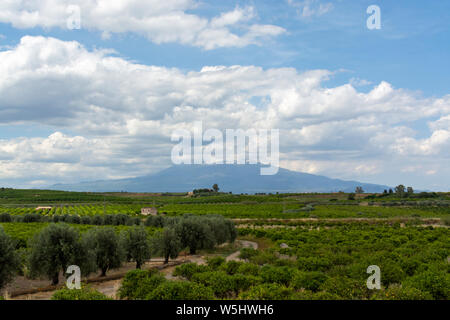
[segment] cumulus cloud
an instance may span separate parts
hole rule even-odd
[[[218,16],[211,19],[187,12],[193,10],[200,4],[193,0],[145,0],[117,0],[113,1],[105,0],[17,0],[13,1],[1,1],[0,6],[0,22],[10,23],[17,28],[31,28],[38,27],[67,29],[75,21],[75,25],[92,30],[98,30],[102,32],[102,38],[107,39],[114,33],[124,33],[131,32],[143,35],[156,44],[167,43],[178,43],[201,47],[208,50],[224,47],[242,47],[252,44],[260,44],[262,40],[283,34],[286,30],[278,26],[256,24],[251,22],[257,15],[253,7],[237,7],[231,11],[222,13]]]
[[[406,167],[422,166],[418,175],[437,170],[446,178],[450,146],[450,95],[437,98],[428,98],[394,87],[385,81],[375,85],[367,92],[361,92],[350,83],[330,88],[323,84],[334,75],[331,70],[315,70],[300,72],[292,68],[265,69],[255,66],[206,66],[200,70],[184,71],[178,69],[138,64],[116,56],[109,50],[89,51],[78,43],[51,38],[26,36],[15,48],[0,52],[0,125],[29,124],[50,126],[56,132],[48,137],[0,139],[0,179],[7,181],[26,180],[30,186],[37,181],[62,182],[142,175],[169,166],[172,144],[170,137],[173,131],[180,128],[191,129],[195,121],[203,121],[204,128],[231,129],[280,129],[281,165],[293,169],[339,177],[366,180],[388,170],[399,172]],[[418,121],[428,122],[431,134],[427,137],[418,139],[411,123]],[[225,17],[221,24],[244,18]]]

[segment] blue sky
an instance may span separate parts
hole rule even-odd
[[[0,4],[0,64],[4,79],[0,79],[0,136],[5,156],[0,158],[0,180],[8,185],[29,187],[90,178],[111,178],[133,176],[155,171],[169,165],[168,156],[160,156],[169,146],[170,128],[189,120],[176,117],[177,107],[187,111],[191,107],[198,120],[223,129],[230,125],[246,128],[257,118],[259,125],[277,126],[286,130],[285,139],[281,136],[282,167],[340,178],[387,184],[407,183],[422,189],[449,189],[449,139],[450,1],[353,1],[349,0],[219,1],[171,0],[162,5],[152,1],[121,0],[114,11],[87,0],[63,1],[46,0]],[[253,85],[243,91],[238,70],[217,70],[204,81],[201,70],[206,66],[251,67],[246,80]],[[79,5],[81,12],[81,30],[68,30],[66,7],[71,4]],[[381,9],[381,30],[368,30],[366,7],[376,4]],[[217,116],[203,116],[208,108],[217,113],[244,112],[250,119],[235,117],[221,124]],[[138,66],[145,66],[148,74],[140,76],[139,91],[127,86],[134,80],[132,70]],[[53,150],[41,158],[41,148],[58,148],[60,144],[80,161],[67,162],[61,150]],[[190,89],[218,92],[206,101],[192,100]],[[81,81],[78,71],[93,62],[103,67]],[[24,159],[18,155],[18,144],[39,155]],[[108,77],[120,73],[126,77],[120,81],[108,88]],[[156,91],[153,77],[163,77],[167,83]],[[146,128],[145,133],[136,134],[130,127],[130,122]],[[154,140],[158,147],[146,154],[141,151],[150,142]],[[120,65],[109,71],[109,57],[116,57]],[[230,107],[231,100],[257,109],[237,106]],[[69,47],[71,40],[79,43],[81,49]],[[271,110],[278,113],[276,119],[267,117]],[[165,69],[161,76],[151,66]],[[50,58],[42,58],[41,53],[53,52]],[[108,101],[108,95],[112,95],[121,102]],[[154,132],[146,127],[153,125],[161,129]],[[132,103],[143,103],[141,110]],[[74,61],[81,64],[65,68]],[[95,123],[94,119],[102,119],[102,124]],[[146,94],[145,80],[150,85]],[[389,165],[393,160],[402,165]]]

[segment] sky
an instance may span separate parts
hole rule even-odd
[[[179,128],[191,129],[195,122],[202,121],[205,128],[226,129],[280,129],[280,167],[335,178],[390,185],[404,184],[422,190],[450,191],[450,2],[437,0],[282,0],[224,1],[190,0],[1,0],[0,5],[0,185],[6,187],[35,188],[61,183],[142,176],[171,166],[172,133]],[[369,29],[367,23],[373,12],[366,12],[371,4],[380,8],[380,29]]]

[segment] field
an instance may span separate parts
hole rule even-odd
[[[190,217],[204,217],[202,224],[214,227],[215,216],[219,215],[233,221],[238,233],[237,239],[249,241],[255,244],[256,249],[240,248],[236,245],[227,244],[224,238],[209,245],[202,244],[195,250],[184,242],[170,260],[177,261],[184,255],[184,262],[189,258],[197,263],[184,263],[169,272],[135,271],[127,274],[113,298],[138,299],[299,299],[303,300],[326,299],[428,299],[449,300],[450,294],[450,193],[424,193],[402,198],[392,195],[357,195],[353,201],[344,193],[322,194],[290,194],[238,195],[215,193],[191,197],[186,194],[79,193],[38,190],[23,190],[1,189],[0,194],[0,225],[21,257],[25,256],[33,250],[33,241],[39,233],[51,225],[64,223],[77,232],[80,238],[96,229],[113,230],[118,236],[142,226],[150,239],[162,231],[171,229],[178,230],[176,226]],[[381,289],[368,289],[366,282],[368,277],[367,267],[377,265],[381,272]],[[157,207],[159,217],[145,217],[140,214],[142,207]],[[17,273],[33,282],[31,273],[21,270]],[[22,258],[21,268],[28,269],[27,258]],[[72,297],[73,293],[64,291],[56,295]],[[239,249],[241,254],[230,255]],[[52,208],[36,210],[40,206]],[[157,253],[151,258],[162,258]],[[83,292],[89,297],[92,292]]]

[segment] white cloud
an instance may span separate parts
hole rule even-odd
[[[48,38],[27,36],[15,48],[0,52],[0,124],[7,125],[23,124],[44,125],[54,128],[55,133],[46,138],[16,138],[0,140],[0,179],[11,181],[71,181],[142,175],[170,164],[171,134],[177,128],[191,128],[194,122],[203,121],[205,128],[243,128],[280,128],[281,164],[290,168],[342,178],[380,177],[389,170],[399,173],[406,167],[422,166],[413,173],[419,175],[431,170],[437,171],[446,178],[450,146],[450,95],[439,98],[423,98],[414,93],[395,88],[387,82],[381,82],[366,93],[360,92],[350,84],[327,88],[323,83],[334,74],[327,70],[314,70],[301,73],[291,68],[264,69],[254,66],[206,66],[199,71],[184,72],[178,69],[137,64],[111,55],[109,51],[88,51],[78,43]],[[415,138],[416,131],[407,124],[416,121],[428,121],[431,134],[423,139]]]
[[[107,39],[114,33],[122,33],[131,32],[141,34],[157,44],[166,43],[178,43],[201,47],[207,50],[223,47],[241,47],[253,44],[260,44],[261,40],[282,34],[286,31],[279,26],[254,24],[250,21],[257,16],[254,7],[236,8],[232,11],[223,13],[211,19],[186,12],[196,8],[199,4],[193,0],[143,0],[99,0],[95,1],[87,0],[16,0],[14,1],[1,1],[0,6],[0,22],[10,23],[17,28],[31,28],[38,27],[67,29],[68,22],[78,18],[68,11],[69,6],[78,6],[80,10],[80,20],[81,28],[102,31],[102,39]]]
[[[297,12],[300,17],[305,18],[310,18],[316,16],[321,16],[331,11],[335,6],[330,2],[322,2],[318,0],[306,0],[300,1],[288,0],[288,4],[293,7],[297,8]]]

